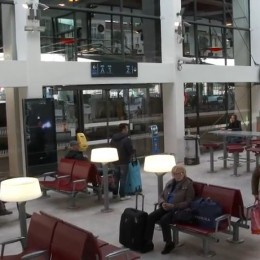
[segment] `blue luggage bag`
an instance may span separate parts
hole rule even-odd
[[[137,193],[142,192],[142,183],[141,179],[140,166],[139,162],[136,157],[134,155],[131,161],[128,166],[128,173],[125,186],[125,193],[129,195],[132,195]]]

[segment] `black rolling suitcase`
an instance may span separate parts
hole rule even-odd
[[[136,195],[136,207],[134,208],[126,208],[123,213],[122,213],[120,222],[119,241],[124,246],[133,250],[140,250],[143,248],[144,242],[144,235],[148,213],[144,211],[144,195],[139,193],[137,194]],[[141,196],[142,198],[142,210],[138,210],[138,197]]]

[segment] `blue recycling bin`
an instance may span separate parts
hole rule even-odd
[[[158,126],[156,125],[151,125],[150,128],[151,132],[152,146],[152,154],[158,154],[159,152],[159,141],[158,130]]]

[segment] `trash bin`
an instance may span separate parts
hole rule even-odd
[[[200,163],[200,159],[199,157],[200,153],[199,148],[199,136],[197,135],[187,135],[184,137],[185,143],[185,153],[184,164],[187,165],[196,165]]]

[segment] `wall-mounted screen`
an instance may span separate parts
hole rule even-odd
[[[24,120],[25,130],[24,128],[25,138],[26,157],[28,176],[39,175],[47,170],[56,169],[57,161],[56,129],[55,120],[54,100],[48,98],[46,99],[25,99],[23,103],[24,111]]]

